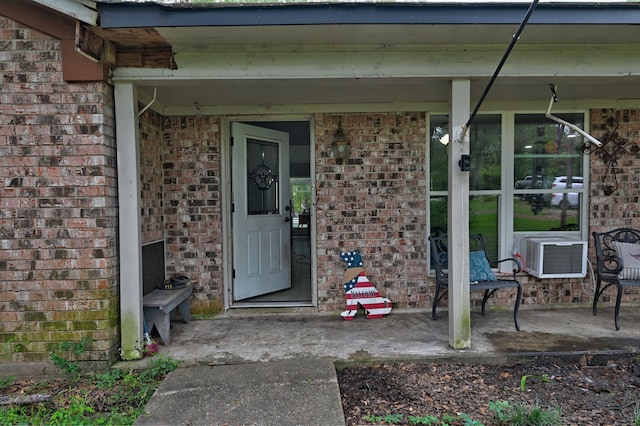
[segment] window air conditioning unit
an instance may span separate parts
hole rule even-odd
[[[586,276],[587,258],[587,242],[564,237],[526,237],[521,240],[520,247],[520,252],[526,261],[525,271],[534,276],[540,278],[561,278],[582,277]]]

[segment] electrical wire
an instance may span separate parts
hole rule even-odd
[[[521,34],[538,3],[538,0],[534,0],[529,7],[525,16],[519,26],[501,60],[490,80],[483,92],[474,109],[464,127],[460,140],[464,139],[467,131],[490,90],[498,75],[515,45],[519,39]]]

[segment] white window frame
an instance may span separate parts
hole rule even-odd
[[[515,125],[515,116],[522,114],[539,114],[544,118],[544,113],[539,110],[521,109],[483,111],[481,115],[500,115],[502,140],[501,149],[501,159],[502,169],[500,190],[481,190],[469,191],[469,195],[495,195],[499,196],[498,226],[499,258],[512,257],[518,250],[519,241],[523,238],[531,236],[556,236],[571,237],[577,240],[588,241],[588,214],[589,210],[590,164],[588,153],[582,155],[583,188],[575,188],[567,189],[566,192],[577,192],[581,194],[580,199],[581,204],[579,213],[580,231],[561,231],[548,232],[542,231],[518,232],[514,231],[513,224],[514,196],[515,198],[514,185],[515,180],[514,169],[515,147],[514,143]],[[437,112],[428,112],[427,117],[427,128],[426,177],[430,180],[431,164],[431,115],[445,116],[449,113]],[[427,184],[427,218],[428,230],[431,230],[431,199],[438,196],[449,197],[448,191],[433,191]],[[584,123],[575,123],[588,132],[590,120],[589,110],[581,109],[555,111],[556,114],[574,113],[583,115]],[[555,192],[563,192],[561,189]]]

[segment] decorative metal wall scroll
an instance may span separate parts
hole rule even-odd
[[[591,144],[584,145],[583,151],[587,154],[596,153],[604,163],[606,167],[605,173],[601,176],[600,181],[604,194],[608,196],[612,194],[618,189],[617,162],[626,154],[630,154],[634,155],[640,152],[640,147],[635,143],[631,142],[626,138],[621,138],[618,132],[618,122],[613,117],[609,117],[606,121],[604,127],[605,132],[600,139],[603,145],[599,148]]]

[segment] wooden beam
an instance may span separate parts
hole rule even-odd
[[[109,73],[108,67],[93,60],[76,50],[76,24],[77,20],[31,1],[19,0],[1,0],[0,5],[0,15],[8,17],[28,27],[35,29],[61,41],[63,61],[63,77],[65,81],[107,81]]]
[[[116,56],[116,63],[118,67],[132,67],[155,68],[160,68],[177,69],[177,66],[174,60],[173,53],[170,47],[162,47],[158,48],[134,48],[130,49],[122,48],[118,49]]]

